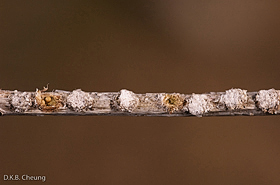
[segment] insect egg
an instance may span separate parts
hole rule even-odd
[[[45,97],[45,100],[47,103],[51,101],[51,97],[50,96],[46,96],[48,97]]]

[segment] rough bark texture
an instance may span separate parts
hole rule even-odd
[[[274,115],[280,112],[279,99],[280,101],[280,91],[272,89],[268,90],[262,90],[258,92],[250,92],[240,89],[231,89],[224,92],[214,92],[202,94],[157,93],[136,94],[131,91],[125,90],[118,92],[107,92],[103,93],[93,92],[85,92],[79,89],[71,92],[58,90],[51,92],[46,92],[47,88],[43,90],[36,90],[36,92],[22,92],[16,91],[0,90],[0,112],[2,116],[9,115],[34,115],[38,116],[47,115],[114,115],[137,116],[223,116],[250,115],[248,116],[265,115]]]

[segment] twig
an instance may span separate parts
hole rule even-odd
[[[27,92],[0,90],[0,111],[1,115],[34,115],[38,116],[47,115],[114,115],[137,116],[224,116],[251,115],[249,116],[264,115],[274,115],[280,112],[280,91],[272,89],[268,90],[261,90],[257,92],[250,92],[240,89],[231,89],[224,92],[214,92],[202,94],[192,94],[166,93],[156,93],[136,94],[131,91],[125,90],[118,92],[105,92],[101,93],[95,92],[85,92],[79,89],[71,92],[68,91],[56,90],[52,92],[47,92],[47,87],[42,90],[36,90],[36,92]]]

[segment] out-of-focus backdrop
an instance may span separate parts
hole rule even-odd
[[[124,87],[137,93],[158,92],[200,93],[214,91],[224,91],[233,87],[237,87],[253,91],[272,88],[280,89],[279,77],[280,41],[280,2],[269,0],[202,1],[198,0],[153,1],[149,0],[125,1],[106,0],[102,1],[30,1],[0,1],[0,89],[31,91],[49,84],[50,90],[55,89],[70,90],[81,88],[86,91],[118,91]],[[280,184],[280,116],[248,117],[214,117],[210,118],[182,117],[175,118],[145,117],[56,117],[46,116],[44,117],[0,117],[0,184],[20,184],[15,181],[4,181],[3,175],[11,174],[46,175],[48,184],[185,184]]]

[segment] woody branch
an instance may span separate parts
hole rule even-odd
[[[280,91],[275,89],[263,90],[256,92],[250,92],[240,89],[231,89],[224,92],[215,92],[200,94],[158,93],[137,94],[124,89],[119,92],[85,92],[79,89],[71,92],[69,91],[56,90],[52,92],[47,92],[47,87],[42,90],[37,90],[34,92],[21,92],[16,90],[12,91],[6,90],[0,90],[0,112],[2,116],[9,115],[114,115],[137,116],[223,116],[246,115],[252,116],[263,115],[274,115],[280,113]]]

